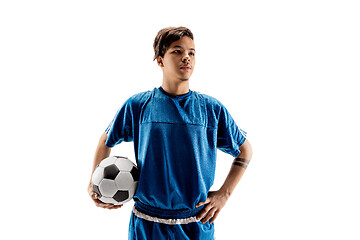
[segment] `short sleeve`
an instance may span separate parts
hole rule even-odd
[[[108,136],[107,140],[105,144],[106,146],[111,147],[115,146],[123,141],[128,142],[133,141],[133,119],[131,105],[131,101],[130,99],[125,102],[123,106],[119,109],[114,118],[106,129],[105,132]]]
[[[246,138],[246,132],[238,127],[228,111],[224,106],[221,106],[219,117],[217,135],[217,148],[224,152],[229,154],[236,158],[240,153],[239,147],[245,142]]]

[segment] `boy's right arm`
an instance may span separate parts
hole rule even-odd
[[[97,146],[94,158],[92,172],[93,173],[97,165],[104,159],[110,156],[111,150],[111,148],[107,147],[105,143],[107,139],[107,134],[104,132],[101,137]],[[90,177],[90,182],[88,186],[88,192],[93,201],[95,202],[96,206],[108,209],[116,209],[121,207],[123,205],[118,205],[118,206],[111,204],[105,204],[98,200],[98,198],[97,194],[93,191],[91,182],[91,178]]]

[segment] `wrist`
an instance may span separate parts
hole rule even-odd
[[[225,188],[221,187],[223,188],[220,188],[219,190],[223,196],[227,199],[229,199],[231,195],[231,191],[229,189]]]

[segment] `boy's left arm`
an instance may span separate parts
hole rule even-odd
[[[252,156],[252,148],[248,140],[244,140],[246,141],[241,145],[239,149],[241,152],[234,160],[228,175],[221,188],[217,191],[213,191],[208,194],[207,200],[196,205],[198,207],[206,205],[200,212],[197,216],[197,219],[201,220],[202,223],[205,223],[210,220],[210,224],[215,221],[216,218],[221,210],[225,205],[230,196],[243,175],[250,160]]]

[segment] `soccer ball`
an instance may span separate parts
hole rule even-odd
[[[139,177],[139,171],[135,164],[126,157],[111,156],[101,161],[94,171],[92,178],[92,187],[94,191],[98,194],[98,199],[104,203],[110,203],[116,205],[121,205],[131,200],[134,195],[138,185]]]

